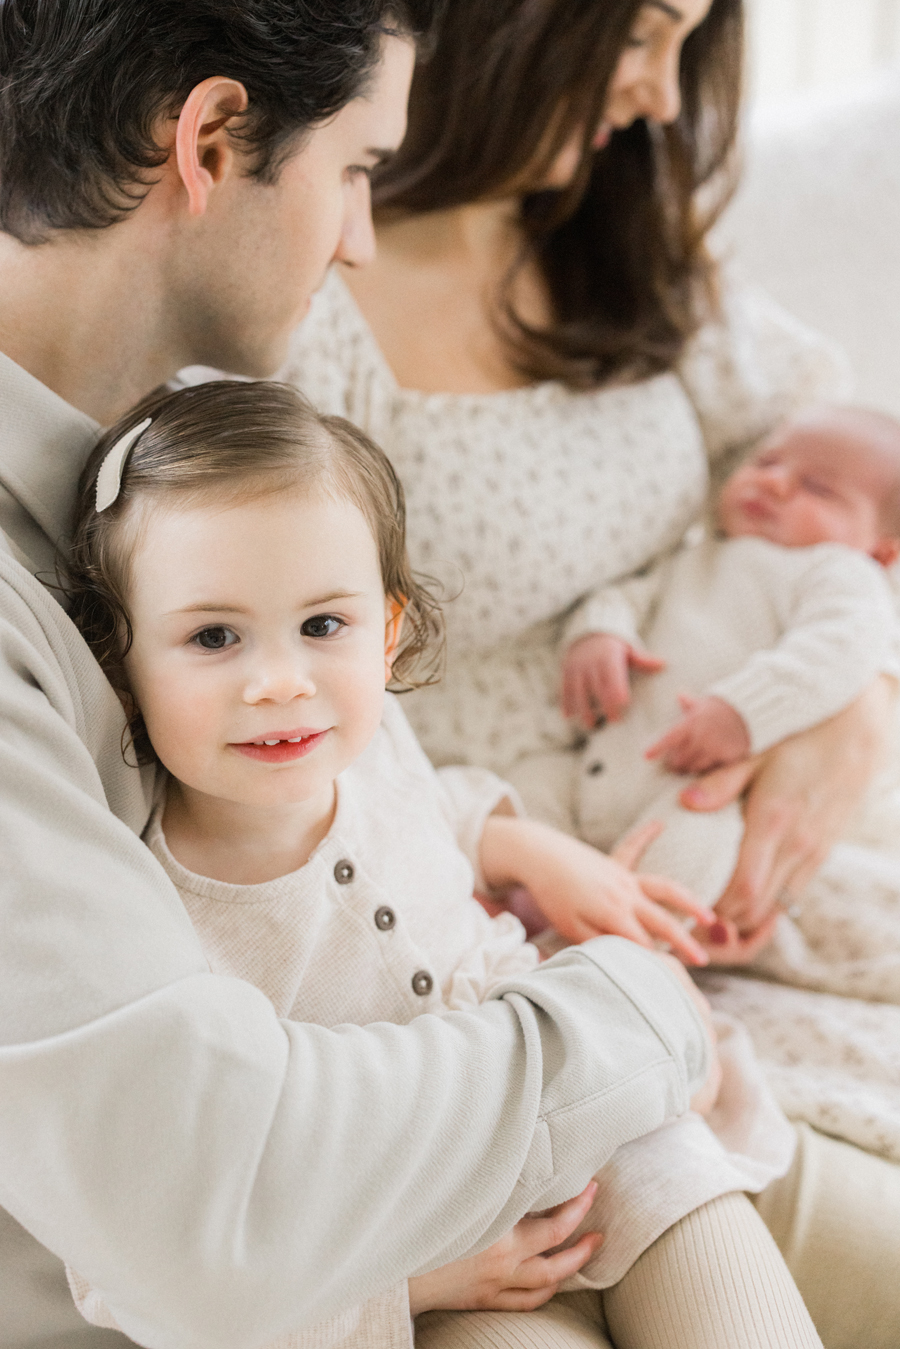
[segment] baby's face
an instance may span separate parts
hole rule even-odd
[[[727,537],[757,536],[787,547],[802,547],[824,542],[837,542],[874,555],[883,539],[882,505],[891,486],[891,472],[881,452],[841,427],[830,426],[826,421],[794,422],[773,435],[726,483],[719,500],[719,522]]]
[[[328,799],[336,776],[364,750],[380,722],[394,623],[383,593],[377,548],[365,518],[352,503],[283,492],[249,503],[145,511],[133,564],[129,603],[135,639],[125,662],[130,684],[158,757],[175,777],[196,792],[248,806]]]

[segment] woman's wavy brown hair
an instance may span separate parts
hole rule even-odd
[[[590,141],[603,116],[609,86],[643,0],[453,0],[442,20],[432,58],[417,69],[413,83],[408,134],[399,152],[376,176],[374,199],[380,217],[390,219],[516,194],[519,182],[540,182],[556,155],[577,130],[584,136],[581,166],[572,184],[564,190],[536,191],[523,197],[520,218],[526,245],[516,267],[505,280],[495,318],[516,366],[529,380],[557,379],[578,390],[639,379],[673,368],[691,335],[716,306],[715,270],[705,246],[706,235],[731,194],[741,85],[743,42],[743,0],[713,0],[708,16],[685,41],[681,61],[682,113],[672,126],[653,126],[642,120],[614,134],[605,150],[593,152]],[[517,316],[510,296],[515,273],[528,257],[536,260],[545,279],[556,318],[547,329],[534,329]]]
[[[403,636],[394,661],[391,687],[397,692],[436,682],[444,642],[440,607],[425,582],[412,574],[406,549],[404,489],[387,457],[364,433],[343,418],[320,415],[294,388],[270,381],[242,382],[221,380],[173,392],[159,391],[146,398],[100,438],[80,478],[72,546],[61,577],[70,613],[129,712],[129,734],[139,762],[151,762],[155,757],[138,709],[131,704],[124,662],[133,640],[127,593],[138,531],[128,528],[131,507],[139,500],[151,503],[250,500],[286,490],[320,491],[355,504],[369,523],[378,551],[385,595],[404,607]],[[152,420],[127,456],[118,498],[99,514],[95,506],[97,476],[102,462],[118,439],[149,416]]]

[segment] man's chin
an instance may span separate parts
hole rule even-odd
[[[283,366],[287,357],[291,335],[299,320],[276,334],[270,334],[253,341],[204,343],[204,351],[188,363],[189,367],[200,367],[217,370],[227,375],[252,380],[273,378]]]

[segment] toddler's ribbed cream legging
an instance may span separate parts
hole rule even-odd
[[[586,1291],[558,1295],[542,1308],[528,1313],[480,1312],[432,1312],[416,1319],[416,1349],[611,1349],[736,1349],[821,1349],[821,1343],[794,1282],[767,1229],[744,1194],[728,1194],[702,1207],[669,1229],[639,1259],[617,1286],[600,1292]]]

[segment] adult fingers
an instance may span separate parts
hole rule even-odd
[[[708,933],[703,934],[704,940],[708,942],[708,948],[711,961],[716,964],[727,965],[744,965],[752,961],[769,943],[772,939],[779,916],[779,910],[774,910],[764,922],[752,933],[742,937],[735,923],[720,920]]]
[[[609,855],[627,870],[634,870],[643,854],[653,841],[661,835],[666,827],[661,821],[651,820],[632,828],[618,843]]]
[[[546,1255],[535,1255],[520,1265],[514,1276],[515,1286],[527,1289],[540,1289],[552,1284],[558,1285],[583,1267],[602,1243],[603,1237],[599,1232],[585,1233],[572,1247]]]
[[[558,1285],[551,1286],[537,1290],[530,1290],[514,1288],[500,1291],[488,1300],[480,1304],[480,1309],[487,1310],[510,1311],[525,1312],[535,1310],[550,1300],[558,1290]]]
[[[757,809],[749,802],[744,833],[735,870],[717,906],[717,912],[736,922],[745,934],[755,930],[771,910],[793,875],[802,866],[812,863],[816,853],[816,843],[805,831],[798,828],[800,809],[796,803],[773,803]]]
[[[592,1180],[581,1193],[540,1215],[527,1215],[516,1226],[517,1249],[523,1261],[559,1246],[570,1236],[587,1214],[597,1192],[597,1182]]]

